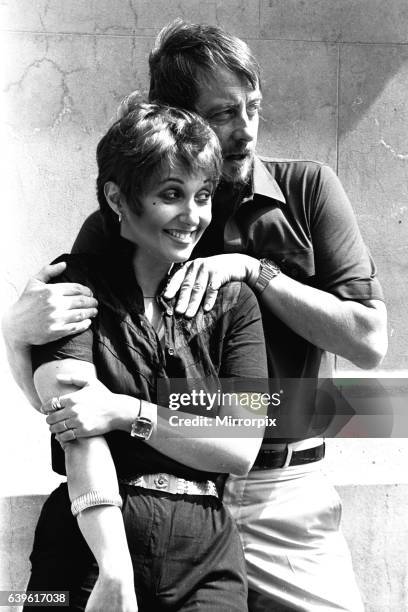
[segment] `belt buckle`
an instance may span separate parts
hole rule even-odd
[[[154,479],[154,485],[157,490],[166,490],[170,488],[169,485],[169,481],[168,477],[164,474],[163,473],[159,473]]]

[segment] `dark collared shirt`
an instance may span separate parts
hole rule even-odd
[[[329,167],[321,163],[309,161],[279,160],[264,157],[256,158],[251,184],[232,192],[230,186],[221,183],[213,200],[213,220],[195,250],[193,257],[213,255],[228,252],[242,252],[257,258],[267,257],[275,261],[284,273],[300,282],[330,293],[344,300],[363,301],[373,299],[384,299],[374,264],[363,241],[348,198],[337,176]],[[333,356],[299,336],[261,304],[270,377],[280,380],[292,379],[288,401],[282,408],[295,424],[304,424],[304,436],[320,433],[315,426],[308,430],[313,409],[299,379],[313,379],[332,376]],[[100,213],[94,213],[85,223],[74,245],[74,251],[95,251],[105,249]]]
[[[176,388],[185,392],[193,389],[216,393],[218,389],[228,393],[232,389],[224,379],[234,379],[248,391],[266,391],[267,368],[261,317],[257,301],[253,293],[246,285],[237,282],[229,283],[222,288],[214,308],[206,314],[200,309],[195,319],[189,320],[174,314],[172,303],[159,298],[158,302],[162,309],[164,324],[164,337],[160,339],[144,314],[143,295],[136,281],[129,258],[109,256],[67,255],[57,259],[69,262],[66,271],[55,282],[79,282],[90,287],[99,303],[98,314],[88,331],[32,349],[33,368],[55,359],[73,358],[93,363],[98,377],[112,392],[138,397],[167,407],[170,393]],[[119,477],[133,478],[139,474],[162,472],[193,480],[205,480],[216,475],[182,465],[122,431],[114,431],[106,435]],[[58,443],[53,438],[52,447],[53,470],[65,474],[64,455]],[[196,411],[206,416],[215,416],[204,409]],[[188,407],[182,411],[195,412]]]

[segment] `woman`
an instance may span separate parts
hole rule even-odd
[[[235,391],[219,379],[245,379],[244,392],[265,391],[251,386],[250,379],[266,379],[266,362],[261,321],[256,299],[245,284],[231,283],[222,288],[213,309],[189,321],[177,315],[161,295],[171,268],[186,261],[211,220],[211,197],[220,174],[221,154],[217,137],[201,118],[183,111],[155,105],[135,105],[130,100],[127,113],[110,128],[97,147],[97,195],[110,237],[110,247],[104,257],[64,256],[68,264],[64,279],[87,284],[99,301],[99,313],[90,330],[33,350],[35,386],[42,401],[54,410],[46,417],[53,435],[53,469],[67,475],[72,511],[89,548],[82,542],[68,511],[69,503],[65,484],[48,498],[40,518],[31,558],[33,568],[28,590],[70,588],[72,609],[103,610],[176,610],[241,611],[246,609],[245,571],[238,535],[232,520],[218,498],[214,482],[220,473],[246,474],[255,459],[264,432],[253,419],[253,426],[230,427],[214,417],[253,416],[240,402],[240,395],[213,410],[197,407],[203,426],[199,433],[170,424],[169,397],[181,391],[192,393],[199,388],[219,398],[219,390]],[[177,411],[178,422],[190,415]],[[193,412],[192,400],[185,412]],[[75,385],[83,388],[72,394]]]

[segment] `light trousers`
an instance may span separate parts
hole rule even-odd
[[[249,586],[254,592],[250,601],[250,612],[290,610],[308,612],[362,612],[363,606],[353,571],[350,553],[340,528],[341,514],[341,502],[336,491],[321,470],[323,461],[310,464],[277,469],[251,471],[247,477],[228,477],[223,500],[229,508],[238,525],[245,555]],[[261,595],[256,603],[256,593]]]

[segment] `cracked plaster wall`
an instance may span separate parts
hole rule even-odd
[[[405,0],[307,0],[167,0],[126,0],[114,3],[110,0],[5,0],[0,4],[1,54],[3,59],[2,92],[4,114],[2,202],[6,222],[2,224],[2,307],[15,299],[28,276],[62,251],[67,251],[84,217],[95,208],[94,183],[96,171],[94,153],[97,141],[112,118],[119,99],[133,89],[147,90],[147,54],[160,27],[175,17],[218,24],[247,39],[263,66],[264,100],[259,151],[282,157],[304,157],[328,162],[337,170],[351,199],[363,233],[377,263],[389,307],[390,349],[382,368],[386,371],[408,370],[408,327],[406,320],[408,257],[408,93],[408,6]],[[406,440],[337,440],[329,442],[328,470],[345,493],[345,527],[353,546],[353,558],[370,611],[405,609],[407,563],[401,551],[407,549],[407,533],[400,509],[408,510],[405,465],[408,456]],[[12,382],[3,356],[0,365],[8,402],[8,420],[0,435],[4,465],[13,465],[13,474],[5,474],[3,495],[11,497],[5,517],[13,516],[13,529],[7,535],[6,551],[29,547],[31,527],[38,506],[35,495],[47,493],[57,480],[49,473],[47,436],[40,418],[30,408]],[[7,566],[4,575],[22,585],[24,573],[21,557],[6,554]],[[386,520],[389,538],[379,535]],[[348,369],[351,365],[339,359],[339,367]]]

